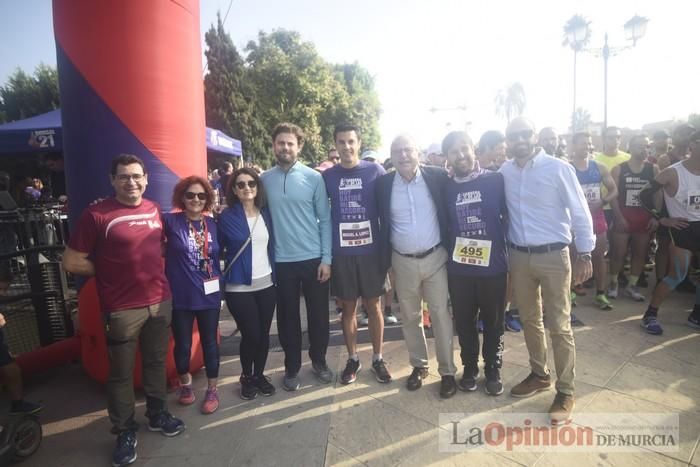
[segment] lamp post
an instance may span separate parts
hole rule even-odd
[[[608,118],[608,61],[610,57],[618,54],[623,51],[636,46],[636,42],[645,35],[646,29],[649,19],[641,16],[635,15],[624,24],[625,37],[628,41],[632,41],[632,45],[617,47],[611,47],[608,43],[608,34],[606,33],[604,37],[604,46],[600,49],[583,49],[597,56],[602,56],[604,61],[604,111],[603,134],[607,128]]]
[[[577,55],[579,51],[583,49],[589,37],[590,33],[587,21],[582,17],[578,17],[580,20],[573,22],[570,29],[567,30],[568,42],[574,52],[573,81],[573,98],[572,121],[572,131],[575,131],[573,119],[576,112],[577,77]]]

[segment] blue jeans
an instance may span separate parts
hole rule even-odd
[[[219,310],[172,310],[172,329],[174,340],[174,358],[178,374],[182,375],[189,372],[191,352],[193,323],[196,317],[203,352],[207,378],[213,379],[218,377],[220,360],[217,340],[219,317]]]

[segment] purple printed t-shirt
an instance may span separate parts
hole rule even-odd
[[[378,211],[375,192],[375,185],[377,178],[386,173],[382,166],[374,162],[360,160],[358,165],[350,169],[346,169],[339,164],[324,171],[323,176],[331,202],[331,210],[333,241],[333,255],[364,255],[375,254],[378,250]]]
[[[206,223],[208,263],[211,267],[211,272],[203,262],[203,257],[192,233],[184,212],[163,214],[164,231],[166,239],[165,271],[172,290],[173,308],[179,310],[204,310],[220,308],[220,292],[205,294],[204,281],[216,277],[220,277],[219,254],[219,248],[216,225],[213,219],[207,216],[202,216]],[[197,234],[203,234],[201,221],[193,221],[192,226]]]

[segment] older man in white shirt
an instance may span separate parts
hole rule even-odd
[[[546,154],[537,144],[534,123],[520,116],[509,124],[506,133],[508,149],[513,158],[505,163],[500,170],[504,177],[509,221],[508,232],[511,280],[515,297],[520,309],[526,343],[530,357],[531,375],[510,390],[513,397],[528,397],[551,387],[551,379],[547,365],[547,345],[543,321],[542,300],[547,311],[547,323],[552,341],[557,379],[556,386],[557,394],[550,410],[551,421],[554,425],[570,421],[574,406],[575,344],[570,322],[571,303],[569,291],[573,273],[573,283],[581,283],[592,275],[591,254],[595,244],[592,221],[584,195],[571,165]],[[572,266],[567,246],[572,242],[572,232],[578,253]]]

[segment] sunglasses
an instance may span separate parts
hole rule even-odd
[[[521,130],[509,133],[506,136],[509,141],[516,141],[520,139],[527,140],[531,139],[534,135],[534,131],[530,129]]]
[[[248,180],[250,181],[242,181],[236,182],[236,187],[239,189],[245,189],[246,185],[250,188],[256,188],[257,186],[257,181],[253,180]]]
[[[206,193],[202,192],[197,193],[191,192],[186,192],[184,195],[185,199],[189,200],[193,200],[196,196],[199,200],[203,201],[207,200],[208,197]]]

